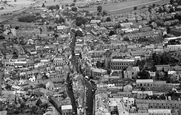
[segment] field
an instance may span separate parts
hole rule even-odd
[[[124,12],[126,8],[127,10],[131,8],[132,9],[134,8],[132,7],[138,6],[142,6],[155,3],[163,4],[168,3],[169,0],[128,0],[126,1],[125,1],[118,3],[107,4],[101,5],[103,9],[104,10],[111,13],[115,13],[118,12],[118,13],[123,10]],[[88,8],[82,8],[86,10],[87,10],[91,12],[95,12],[97,10],[97,6],[93,6]]]
[[[0,10],[0,23],[4,21],[13,17],[15,17],[15,15],[21,12],[31,5],[35,3],[37,4],[33,5],[35,7],[40,7],[42,6],[42,2],[43,3],[46,1],[45,5],[48,6],[55,5],[59,4],[57,5],[62,5],[69,4],[73,3],[73,0],[54,0],[56,1],[52,0],[17,0],[15,3],[14,0],[8,0],[7,3],[8,5],[1,3],[0,4],[0,8],[3,7],[6,9]],[[9,15],[2,15],[4,14],[8,14]],[[9,14],[10,12],[12,14]]]

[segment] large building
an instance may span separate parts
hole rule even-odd
[[[135,64],[135,60],[133,59],[112,59],[110,64],[110,68],[114,70],[119,70],[126,69],[126,68]]]
[[[140,110],[146,110],[143,112],[149,112],[150,110],[150,113],[154,113],[153,111],[151,112],[151,110],[155,109],[159,109],[158,111],[160,110],[161,112],[161,108],[163,111],[163,108],[166,112],[166,110],[170,110],[171,109],[173,111],[172,114],[166,114],[169,115],[180,115],[180,113],[181,101],[171,100],[149,100],[141,99],[137,99],[136,101],[136,105],[138,108],[138,112],[140,108]],[[141,107],[144,107],[144,109],[141,109]],[[149,114],[151,115],[153,114]]]

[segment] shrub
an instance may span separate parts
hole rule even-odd
[[[34,15],[26,15],[28,16],[19,17],[18,20],[20,22],[26,22],[30,23],[36,21],[38,18]]]

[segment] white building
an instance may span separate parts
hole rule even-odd
[[[172,115],[171,110],[172,109],[148,109],[148,113],[151,115]]]
[[[118,70],[125,69],[129,66],[131,66],[135,64],[135,59],[113,59],[112,58],[111,63],[110,65],[111,69]]]

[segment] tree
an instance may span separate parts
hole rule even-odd
[[[106,21],[111,21],[111,19],[112,18],[108,17],[107,16]]]
[[[0,40],[4,40],[6,38],[4,36],[0,35]]]
[[[45,7],[45,4],[43,2],[42,7]]]
[[[144,79],[149,79],[150,75],[148,71],[144,70],[139,72],[138,71],[138,75],[139,77],[137,78]]]
[[[99,61],[96,62],[96,67],[99,68],[103,67],[102,66],[102,63]]]
[[[60,23],[64,23],[65,21],[65,19],[61,17],[57,19],[56,18],[55,23],[59,24]]]
[[[74,12],[77,12],[78,8],[77,10],[77,7],[73,7],[70,9]]]
[[[56,8],[57,10],[61,8],[60,7],[59,5],[56,5]]]
[[[115,31],[110,31],[109,34],[109,36],[115,35]]]
[[[77,0],[73,0],[74,4],[76,1]]]
[[[13,57],[11,58],[16,59],[18,58],[18,54],[15,52],[13,52]]]
[[[102,6],[98,6],[97,9],[97,10],[99,13],[102,12]]]
[[[107,16],[107,12],[105,11],[103,11],[103,16]]]
[[[77,17],[76,20],[76,24],[77,26],[81,26],[82,24],[85,25],[87,21],[85,18],[81,17]]]
[[[73,7],[71,6],[75,6],[75,3],[72,3],[70,6]]]
[[[141,87],[141,91],[145,91],[145,88],[143,87]]]
[[[75,36],[78,36],[83,37],[83,35],[82,31],[78,30],[75,32]]]
[[[137,7],[134,7],[134,10],[137,10]]]
[[[174,2],[174,0],[170,0],[170,4],[173,4]]]

